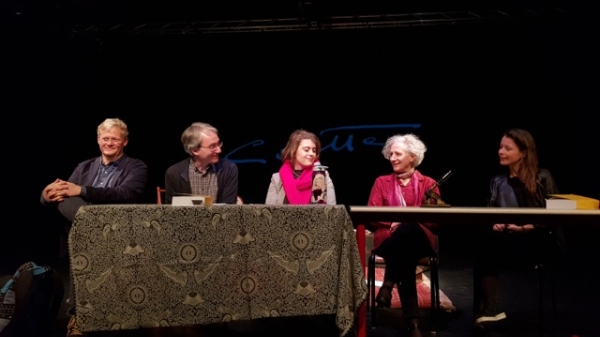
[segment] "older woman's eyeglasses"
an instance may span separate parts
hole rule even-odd
[[[224,142],[220,142],[217,144],[213,144],[209,146],[199,146],[202,148],[206,148],[213,152],[217,150],[218,149],[222,149],[223,143]]]

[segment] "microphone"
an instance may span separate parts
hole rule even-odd
[[[452,171],[449,171],[441,177],[436,183],[432,189],[439,186],[443,183],[452,175]]]
[[[448,171],[431,187],[425,192],[425,203],[421,206],[450,206],[445,204],[438,193],[434,192],[435,188],[439,187],[443,183],[452,175],[452,171]]]

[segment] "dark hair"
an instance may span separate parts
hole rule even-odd
[[[532,195],[536,195],[537,185],[537,175],[539,167],[538,164],[538,156],[535,142],[532,135],[527,130],[516,128],[505,131],[504,136],[513,140],[520,151],[524,155],[517,167],[516,173],[519,180],[524,184],[526,188]]]

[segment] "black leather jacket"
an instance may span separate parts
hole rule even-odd
[[[524,184],[516,178],[509,178],[507,174],[500,174],[492,178],[490,188],[491,195],[489,201],[489,205],[493,207],[534,207],[545,208],[545,200],[549,194],[558,194],[559,192],[553,177],[547,169],[540,169],[538,173],[538,187],[536,195],[532,195],[526,191]]]
[[[492,178],[490,185],[490,193],[489,206],[494,207],[530,207],[545,208],[545,201],[549,194],[559,194],[557,186],[550,172],[546,169],[540,169],[537,176],[538,186],[535,196],[528,192],[522,182],[516,178],[509,178],[508,174],[499,174]],[[548,226],[541,224],[534,224],[536,231],[540,230],[551,235],[555,239],[556,245],[559,251],[566,252],[567,246],[561,226]]]

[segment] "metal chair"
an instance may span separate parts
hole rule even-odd
[[[556,247],[556,230],[551,230],[546,233],[542,233],[538,238],[536,250],[542,254],[534,258],[533,269],[535,274],[538,302],[538,336],[544,337],[546,332],[545,325],[546,316],[545,318],[546,295],[544,289],[547,281],[551,291],[550,297],[552,317],[552,323],[557,322],[557,315],[555,295],[555,282],[553,272],[553,264],[556,263],[558,258],[547,253],[552,251],[552,247]],[[526,265],[524,270],[521,265],[516,269],[530,274],[531,269],[531,265]],[[473,315],[477,314],[475,305]],[[553,333],[554,328],[549,331]]]
[[[555,283],[552,265],[557,262],[558,257],[549,253],[549,255],[545,255],[539,258],[534,267],[536,275],[538,294],[538,313],[539,317],[538,328],[539,336],[544,336],[545,332],[544,324],[545,320],[544,308],[545,306],[545,298],[544,285],[547,278],[550,285],[550,298],[552,314],[552,322],[556,322],[557,316],[556,304]],[[552,252],[552,248],[555,247],[557,240],[557,231],[561,230],[559,226],[557,228],[550,230],[542,237],[540,249],[547,252]]]
[[[439,328],[439,312],[441,307],[440,300],[439,277],[439,254],[438,235],[435,236],[436,244],[436,248],[435,255],[421,258],[417,263],[418,267],[422,268],[424,272],[429,271],[431,296],[431,314],[432,326],[431,330],[434,335]],[[377,310],[375,298],[376,296],[375,292],[376,288],[375,283],[375,272],[376,268],[381,268],[385,267],[385,263],[383,259],[375,254],[371,251],[369,256],[367,270],[367,286],[368,290],[367,303],[367,307],[369,308],[371,317],[371,327],[374,328],[377,326]]]

